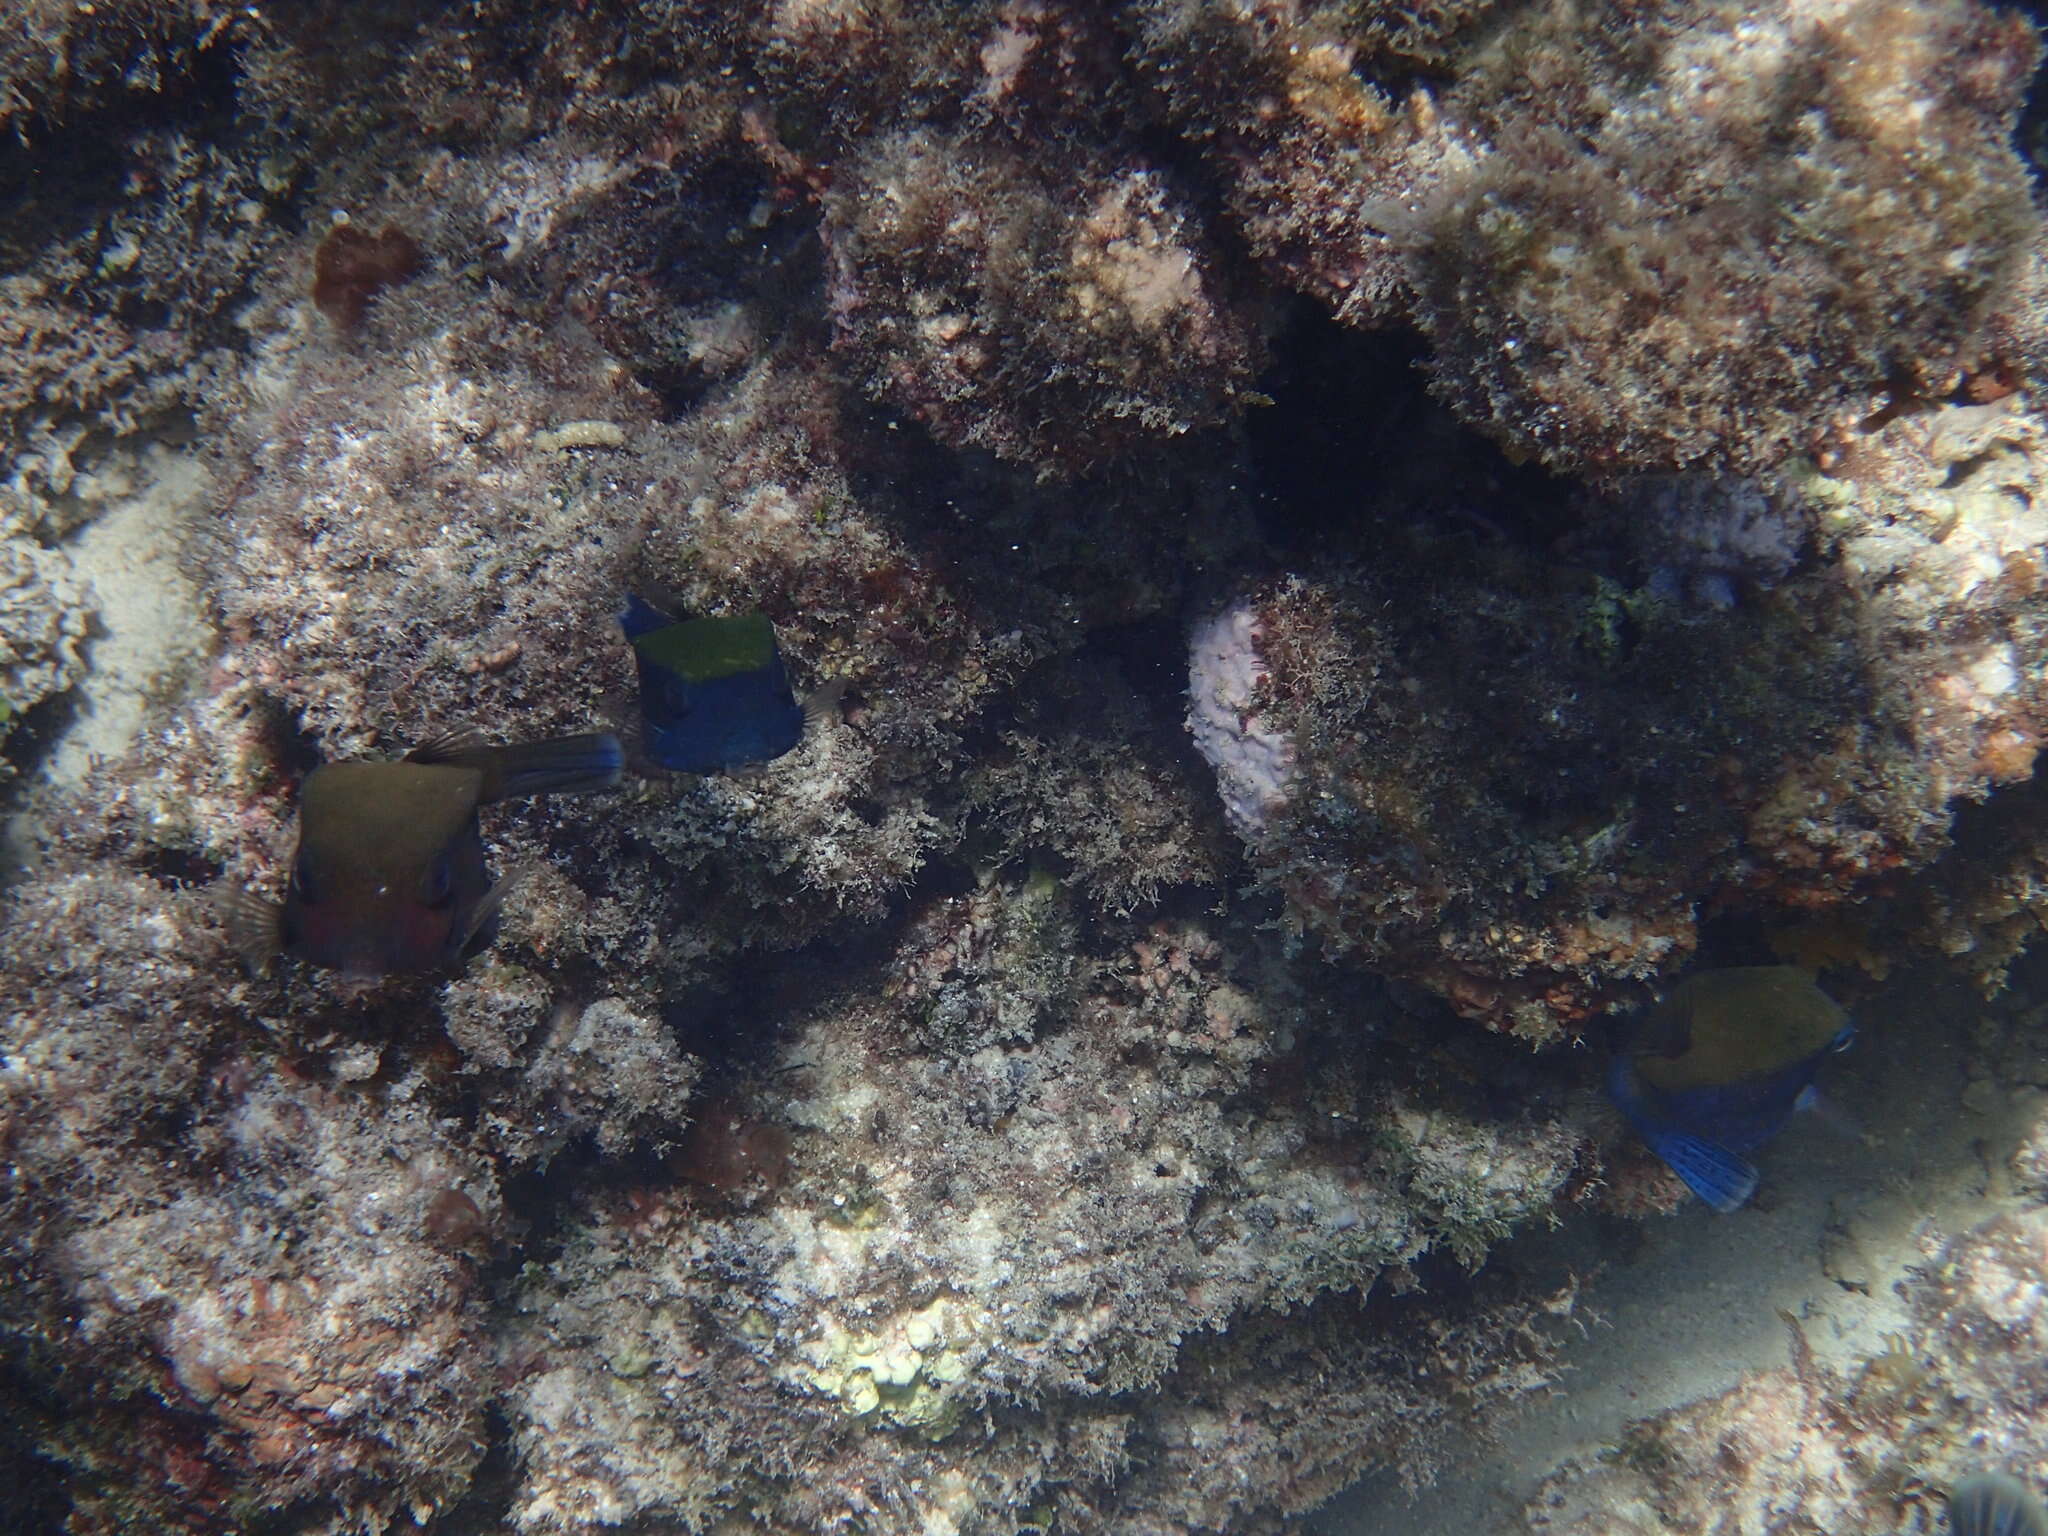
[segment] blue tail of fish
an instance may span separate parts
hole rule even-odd
[[[1717,1211],[1729,1213],[1744,1205],[1755,1190],[1760,1175],[1754,1165],[1719,1142],[1679,1128],[1660,1115],[1626,1055],[1617,1055],[1609,1066],[1608,1081],[1609,1096],[1654,1153],[1674,1171],[1695,1194]]]
[[[1733,1212],[1747,1202],[1757,1186],[1759,1176],[1754,1164],[1715,1143],[1689,1133],[1668,1129],[1644,1133],[1647,1144],[1700,1198],[1721,1213]]]
[[[615,735],[605,733],[573,736],[475,751],[457,759],[482,769],[485,777],[479,800],[484,803],[551,793],[581,793],[613,788],[622,778],[625,759],[623,746]]]

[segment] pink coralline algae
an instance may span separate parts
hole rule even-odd
[[[1196,626],[1190,644],[1188,728],[1197,749],[1215,771],[1225,814],[1235,832],[1256,844],[1274,814],[1284,806],[1294,770],[1294,748],[1291,739],[1259,714],[1258,692],[1267,675],[1259,650],[1261,636],[1258,615],[1241,603]]]

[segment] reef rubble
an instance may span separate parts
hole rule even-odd
[[[2042,219],[2020,132],[2039,49],[2031,23],[1977,1],[1376,5],[1353,0],[629,0],[447,7],[32,2],[0,59],[0,718],[18,824],[0,931],[1,1438],[22,1528],[75,1533],[1273,1531],[1370,1467],[1428,1479],[1455,1431],[1485,1426],[1557,1382],[1575,1295],[1520,1286],[1487,1258],[1523,1228],[1668,1210],[1683,1194],[1605,1103],[1589,1043],[1697,960],[1777,949],[1854,993],[1899,956],[1937,957],[1995,988],[2048,908],[2034,753],[2048,725]],[[740,774],[638,773],[614,796],[486,806],[482,836],[510,883],[481,953],[452,975],[246,974],[222,898],[291,880],[297,785],[320,760],[395,755],[467,730],[498,740],[637,728],[626,593],[681,615],[765,614],[798,687],[833,697],[793,752]],[[180,574],[152,647],[113,582],[77,580],[86,537],[138,485]],[[67,736],[102,683],[144,722],[132,739]],[[2024,1212],[1958,1255],[2038,1256]]]

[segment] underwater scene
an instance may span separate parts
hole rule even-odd
[[[1910,0],[5,0],[0,86],[0,1536],[2048,1536],[2048,695],[2048,102],[2039,7]]]

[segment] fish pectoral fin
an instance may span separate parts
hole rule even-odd
[[[1719,1144],[1687,1132],[1666,1129],[1648,1138],[1653,1151],[1705,1202],[1721,1213],[1732,1212],[1745,1204],[1755,1190],[1759,1176],[1753,1164]]]
[[[514,870],[497,880],[472,908],[455,947],[456,954],[466,960],[477,948],[489,942],[492,938],[505,901],[524,881],[523,871]]]
[[[481,732],[472,726],[460,726],[438,733],[419,744],[402,759],[407,762],[422,764],[440,764],[457,763],[465,765],[478,753],[490,750],[489,745]]]
[[[1833,1133],[1852,1142],[1863,1142],[1868,1135],[1859,1120],[1830,1096],[1821,1093],[1815,1085],[1809,1083],[1795,1101],[1794,1109],[1811,1115],[1813,1119]]]
[[[227,941],[255,976],[265,975],[282,950],[282,906],[244,887],[216,887],[212,900],[225,929]]]
[[[811,692],[801,703],[803,737],[808,738],[823,730],[839,723],[843,698],[850,685],[850,680],[842,677],[832,679]]]

